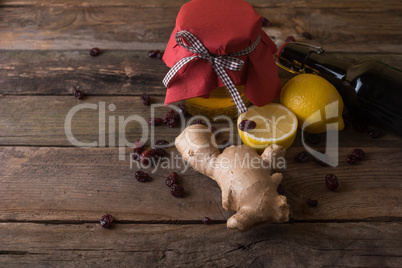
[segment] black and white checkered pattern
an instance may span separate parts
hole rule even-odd
[[[260,34],[252,45],[245,49],[237,52],[226,55],[220,56],[210,54],[203,44],[191,33],[187,31],[181,31],[175,34],[176,43],[197,55],[186,57],[177,62],[168,72],[163,80],[164,85],[167,87],[170,81],[182,67],[195,58],[200,58],[208,60],[211,63],[212,67],[228,90],[240,114],[248,110],[247,109],[236,87],[225,70],[226,69],[234,71],[240,71],[244,65],[243,61],[235,57],[249,54],[255,49],[261,38]],[[183,39],[185,39],[189,45],[184,43]]]

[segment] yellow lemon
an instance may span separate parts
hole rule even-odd
[[[297,116],[299,128],[311,133],[322,133],[328,130],[342,130],[344,127],[344,123],[342,117],[343,101],[340,95],[334,86],[322,77],[312,74],[299,74],[288,81],[282,89],[280,101],[284,105],[290,109]]]
[[[271,103],[263,107],[251,106],[248,111],[240,115],[237,122],[238,130],[240,136],[243,143],[256,149],[261,152],[268,146],[272,144],[277,144],[286,148],[286,149],[290,147],[294,140],[297,132],[297,126],[298,122],[296,117],[292,111],[281,104],[275,103]],[[244,120],[250,120],[256,122],[256,128],[246,131],[239,130],[239,124]]]

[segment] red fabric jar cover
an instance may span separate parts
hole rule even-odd
[[[262,29],[261,17],[250,4],[242,0],[194,0],[183,5],[176,19],[176,26],[167,45],[163,58],[166,65],[171,68],[182,58],[195,55],[175,42],[175,33],[185,30],[196,36],[212,55],[225,55],[245,49],[255,42],[259,34],[261,39],[257,46],[250,54],[236,57],[245,62],[241,71],[233,71],[225,69],[235,85],[244,85],[246,97],[254,104],[258,106],[266,105],[274,99],[279,97],[281,86],[273,56],[277,49],[275,45]],[[214,71],[209,60],[195,58],[182,67],[169,82],[165,100],[165,105],[178,101],[195,97],[201,97],[208,98],[210,92],[218,87],[225,86]]]

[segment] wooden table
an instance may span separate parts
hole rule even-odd
[[[291,210],[290,223],[265,225],[244,233],[228,230],[224,223],[233,214],[221,208],[221,193],[215,182],[189,169],[179,175],[187,195],[180,199],[172,197],[164,183],[165,177],[177,168],[156,169],[150,182],[140,183],[134,179],[135,168],[131,168],[128,154],[132,151],[127,146],[125,160],[119,160],[119,132],[131,143],[143,135],[139,123],[129,121],[125,126],[123,121],[134,114],[147,119],[150,115],[150,108],[142,104],[139,96],[144,92],[149,93],[154,104],[163,104],[165,91],[161,81],[168,69],[160,59],[147,57],[147,50],[164,49],[173,28],[176,16],[184,0],[111,1],[65,0],[2,0],[0,4],[0,189],[1,202],[0,219],[0,267],[96,266],[127,267],[183,266],[232,267],[315,267],[319,266],[402,267],[402,139],[389,132],[374,140],[350,127],[339,133],[339,167],[323,167],[312,161],[304,164],[295,163],[294,156],[304,150],[299,132],[293,145],[288,151],[283,183]],[[354,62],[373,58],[402,69],[402,2],[397,0],[333,1],[299,0],[249,0],[259,14],[269,19],[272,25],[264,29],[272,39],[285,38],[291,34],[299,41],[321,46],[336,57]],[[80,104],[91,105],[72,116],[71,131],[77,140],[86,143],[97,142],[95,147],[76,147],[66,138],[65,125],[67,113]],[[356,147],[366,151],[367,160],[353,166],[346,164],[345,159]],[[181,129],[161,126],[154,131],[157,138],[173,141]],[[332,192],[325,189],[324,176],[329,173],[337,174],[340,182],[339,190]],[[100,227],[99,219],[106,212],[116,217],[114,227],[110,230]],[[70,94],[75,87],[87,94],[85,100],[77,100]],[[89,57],[89,48],[98,47],[103,51],[99,57]],[[309,198],[318,199],[318,208],[309,207],[305,201]],[[204,225],[200,220],[207,216],[215,220],[213,225]],[[292,75],[280,70],[281,79],[284,84]],[[321,134],[317,148],[325,148],[325,134]],[[167,112],[167,107],[157,107],[156,114],[160,116]],[[312,34],[313,40],[307,40],[301,35],[305,31]],[[227,133],[218,135],[218,141],[225,140]],[[179,153],[172,147],[167,150],[175,156]],[[98,115],[105,109],[105,118]],[[227,125],[215,124],[218,129]]]

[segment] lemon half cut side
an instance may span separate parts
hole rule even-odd
[[[262,107],[251,106],[248,111],[240,115],[237,122],[237,127],[244,120],[250,120],[256,122],[256,128],[248,131],[243,131],[238,128],[239,135],[244,144],[256,149],[258,152],[262,152],[267,147],[272,144],[277,144],[282,146],[286,149],[290,147],[294,140],[297,132],[298,122],[297,118],[293,112],[283,105],[276,103],[271,103]]]

